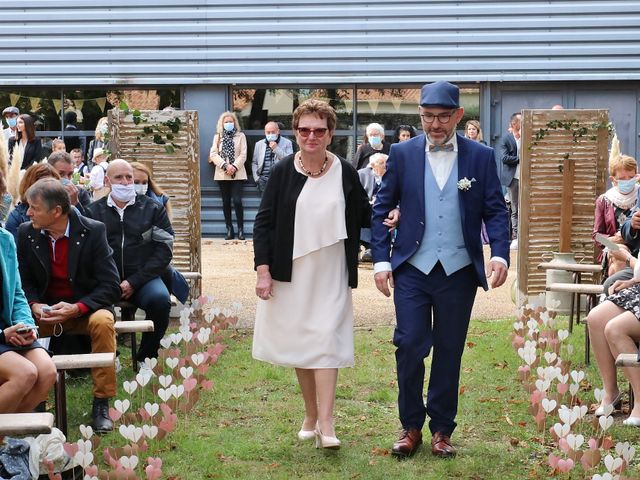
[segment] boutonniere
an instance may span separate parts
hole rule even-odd
[[[469,180],[466,176],[457,182],[457,186],[459,190],[463,191],[467,191],[468,190],[472,187],[472,183],[476,181],[475,177]]]

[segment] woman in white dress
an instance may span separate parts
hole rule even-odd
[[[332,107],[322,101],[306,100],[293,113],[293,129],[301,151],[278,162],[271,172],[254,225],[254,247],[257,276],[256,293],[259,297],[256,316],[253,347],[253,358],[271,363],[295,368],[305,405],[305,417],[298,437],[302,440],[316,438],[316,447],[339,449],[340,443],[335,434],[333,416],[338,369],[354,365],[352,288],[356,288],[360,227],[369,225],[370,209],[367,195],[361,185],[356,170],[347,162],[327,151],[336,127],[336,114]]]

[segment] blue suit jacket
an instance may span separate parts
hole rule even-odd
[[[424,186],[425,176],[425,155],[426,137],[421,135],[407,141],[392,145],[386,171],[373,208],[372,223],[372,253],[374,262],[390,261],[393,270],[413,256],[423,239],[426,219]],[[493,149],[458,135],[458,179],[466,178],[473,181],[471,188],[465,191],[458,190],[464,240],[478,277],[478,284],[488,289],[484,265],[483,251],[480,234],[482,221],[485,223],[491,246],[491,256],[500,256],[509,262],[509,234],[508,213],[497,173]],[[401,217],[393,249],[387,229],[382,223],[389,211],[399,204]]]

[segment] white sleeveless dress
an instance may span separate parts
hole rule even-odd
[[[278,365],[307,369],[351,367],[354,363],[352,291],[348,284],[348,273],[343,240],[347,238],[345,219],[345,202],[342,184],[342,165],[335,155],[328,173],[319,178],[308,177],[296,203],[292,275],[291,282],[273,281],[273,296],[268,300],[258,299],[253,344],[253,358]]]

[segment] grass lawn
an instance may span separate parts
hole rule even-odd
[[[511,479],[548,478],[547,456],[549,452],[528,411],[528,395],[516,377],[517,368],[521,363],[508,340],[514,319],[498,321],[472,321],[463,361],[458,427],[452,439],[460,454],[452,461],[432,457],[428,443],[411,459],[399,462],[388,454],[399,430],[396,402],[397,395],[392,328],[382,327],[356,331],[356,368],[342,370],[339,377],[336,412],[336,431],[344,446],[337,452],[316,451],[312,442],[302,443],[295,438],[303,417],[303,405],[293,370],[251,360],[251,332],[225,332],[227,348],[212,371],[215,387],[205,394],[187,417],[181,416],[176,430],[151,453],[162,458],[166,478],[189,480],[208,479],[322,478],[333,479]],[[71,440],[78,439],[76,425],[90,420],[89,379],[69,384]],[[640,430],[620,426],[622,416],[617,418],[612,432],[614,440],[639,443]],[[578,327],[569,340],[575,347],[573,368],[583,368],[583,327]],[[592,365],[587,371],[587,380],[600,387],[595,370]],[[629,478],[640,478],[638,462],[634,460]],[[594,401],[591,392],[582,392],[581,396],[587,404]],[[581,478],[582,469],[576,469],[572,478]],[[132,374],[127,367],[120,382]],[[109,443],[110,434],[103,441],[103,446]]]

